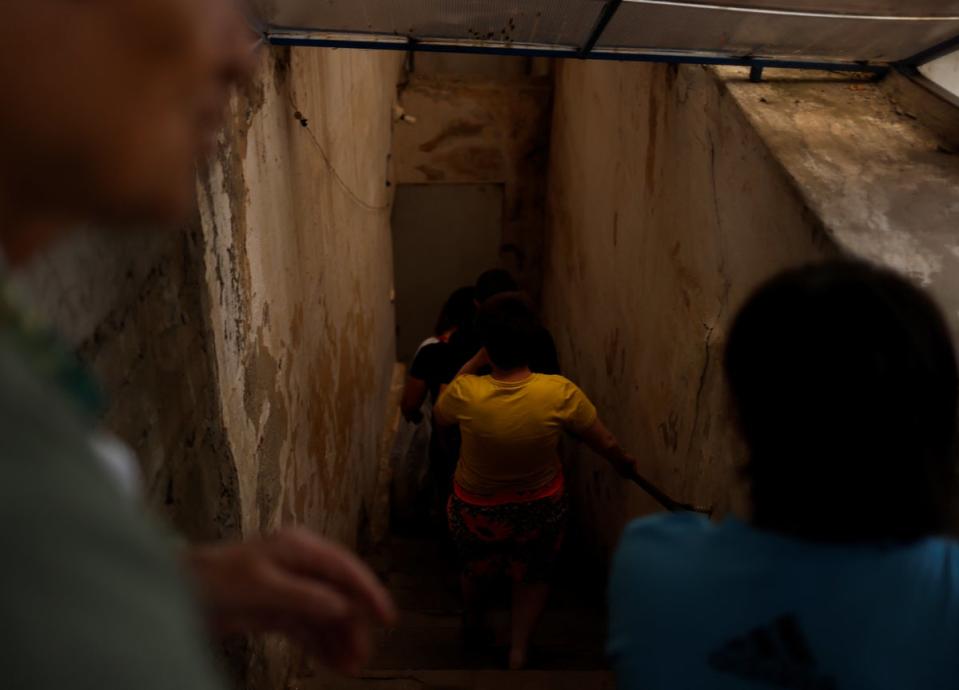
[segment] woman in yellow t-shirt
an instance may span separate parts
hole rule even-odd
[[[478,326],[484,347],[442,394],[433,412],[439,425],[460,425],[462,445],[448,510],[450,530],[463,562],[462,586],[466,607],[465,625],[468,637],[480,631],[482,616],[478,599],[481,579],[504,574],[514,580],[510,669],[523,668],[526,663],[529,638],[546,604],[552,572],[566,530],[568,503],[558,445],[562,432],[576,435],[611,463],[623,475],[629,477],[636,471],[636,461],[626,454],[599,419],[595,407],[575,384],[561,376],[534,374],[529,369],[530,346],[539,324],[527,299],[517,292],[491,298],[480,310]],[[493,373],[482,377],[474,374],[489,364]]]

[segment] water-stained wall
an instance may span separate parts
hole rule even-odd
[[[558,69],[549,190],[550,230],[545,305],[568,371],[596,399],[604,417],[652,478],[681,499],[714,507],[718,514],[747,511],[738,471],[744,457],[728,402],[721,366],[727,330],[739,306],[762,281],[785,268],[837,255],[850,255],[892,268],[932,293],[959,334],[955,229],[959,220],[959,157],[935,110],[931,121],[914,99],[889,100],[903,93],[866,76],[768,69],[761,83],[751,83],[746,70],[564,62]],[[608,551],[626,519],[659,508],[648,498],[583,452],[575,455],[575,486],[582,517],[602,550]]]
[[[305,525],[347,545],[356,545],[372,522],[384,428],[394,420],[390,405],[394,358],[390,216],[392,196],[388,181],[392,112],[401,58],[390,54],[308,50],[263,52],[254,84],[236,98],[218,156],[202,174],[199,193],[206,247],[206,278],[209,286],[211,326],[227,445],[238,469],[240,521],[246,536],[288,524]],[[253,648],[248,683],[250,687],[281,687],[289,673],[302,673],[288,649],[275,639]]]
[[[602,416],[627,449],[640,459],[648,476],[680,499],[715,505],[719,512],[736,509],[743,501],[734,470],[742,454],[732,429],[721,378],[722,349],[731,317],[749,290],[781,268],[831,253],[831,244],[788,183],[765,146],[712,73],[701,68],[569,62],[558,66],[549,185],[550,234],[544,297],[547,322],[554,332],[567,373],[595,400]],[[583,450],[573,454],[575,492],[580,513],[601,552],[609,552],[626,518],[659,508],[636,488],[627,485],[600,460]]]
[[[394,358],[391,257],[389,220],[392,197],[388,182],[393,102],[400,64],[394,55],[339,51],[274,49],[263,53],[255,83],[236,98],[218,156],[201,176],[200,205],[207,245],[206,264],[220,393],[229,446],[237,463],[243,530],[247,535],[288,523],[306,524],[346,543],[353,543],[370,507],[378,465],[378,439],[385,425]]]
[[[277,49],[262,53],[255,83],[236,97],[218,156],[201,175],[199,195],[206,246],[206,270],[219,394],[228,446],[238,470],[240,515],[244,534],[251,535],[287,524],[305,525],[348,545],[356,545],[371,521],[381,456],[380,439],[393,418],[390,397],[395,357],[390,222],[392,194],[388,181],[393,105],[402,58],[388,53]],[[276,686],[291,669],[279,648],[255,656],[251,684]]]

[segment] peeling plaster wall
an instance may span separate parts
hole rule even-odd
[[[526,289],[537,297],[542,283],[543,240],[545,231],[545,180],[549,147],[552,82],[550,76],[517,74],[518,68],[533,69],[530,61],[515,58],[507,60],[483,57],[467,64],[457,56],[446,59],[434,74],[418,70],[436,67],[436,60],[416,55],[417,70],[401,90],[401,107],[415,122],[401,122],[397,125],[394,153],[397,184],[503,184],[505,192],[504,224],[501,252],[503,264],[514,271]],[[543,71],[541,66],[535,66],[537,75]]]
[[[635,64],[601,64],[567,61],[558,66],[549,183],[550,234],[544,296],[547,323],[553,331],[568,375],[582,386],[625,447],[641,460],[649,477],[680,499],[715,505],[720,513],[743,508],[743,494],[734,471],[743,453],[732,430],[721,373],[722,351],[731,316],[758,282],[788,266],[830,255],[837,250],[731,97],[709,70]],[[571,453],[574,492],[579,516],[603,556],[609,552],[627,518],[659,509],[645,494],[623,482],[604,462],[583,449]]]
[[[395,417],[391,395],[395,359],[390,214],[392,199],[388,178],[393,106],[402,55],[309,49],[263,51],[254,84],[232,104],[232,121],[223,134],[219,155],[201,176],[200,207],[206,244],[206,277],[209,285],[214,349],[228,448],[237,465],[241,524],[245,536],[292,524],[305,525],[350,546],[364,536],[372,517],[381,457],[380,436]],[[265,649],[254,652],[250,685],[275,688],[292,669],[284,648],[269,641]]]
[[[263,51],[255,84],[233,104],[233,120],[224,134],[220,154],[202,178],[200,204],[207,245],[207,278],[211,289],[212,321],[221,398],[229,444],[239,469],[243,532],[248,535],[291,523],[306,524],[346,543],[354,543],[373,494],[378,464],[378,441],[386,420],[394,357],[390,231],[391,194],[387,184],[393,102],[401,57],[385,54],[306,49]]]

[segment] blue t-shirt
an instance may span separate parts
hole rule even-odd
[[[792,690],[935,690],[959,687],[959,543],[937,538],[896,546],[838,546],[806,542],[758,530],[730,518],[718,526],[697,515],[669,515],[637,520],[627,528],[614,562],[610,591],[610,652],[621,690],[760,690],[780,687]]]

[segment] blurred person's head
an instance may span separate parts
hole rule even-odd
[[[438,337],[453,331],[469,330],[475,321],[477,309],[474,299],[475,288],[471,286],[460,288],[452,293],[442,308],[433,333]]]
[[[477,326],[482,344],[485,348],[494,367],[503,371],[513,371],[529,365],[534,338],[538,327],[538,321],[534,310],[528,298],[520,292],[510,292],[496,295],[485,301],[480,308],[477,322]]]
[[[211,152],[233,82],[249,70],[254,39],[232,0],[26,0],[0,4],[0,21],[5,31],[0,46],[0,223],[0,238],[9,257],[15,261],[25,258],[67,225],[100,221],[112,225],[136,221],[170,222],[184,218],[193,201],[196,157]]]
[[[736,319],[729,338],[725,360],[726,374],[750,456],[744,472],[750,481],[755,525],[813,540],[840,542],[910,540],[944,531],[949,519],[954,485],[959,379],[951,335],[938,308],[927,295],[892,272],[858,263],[837,262],[787,272],[766,284],[749,300]]]
[[[478,305],[482,305],[491,298],[500,294],[519,291],[518,284],[509,271],[502,269],[494,269],[484,272],[478,279],[475,288],[475,300]]]

